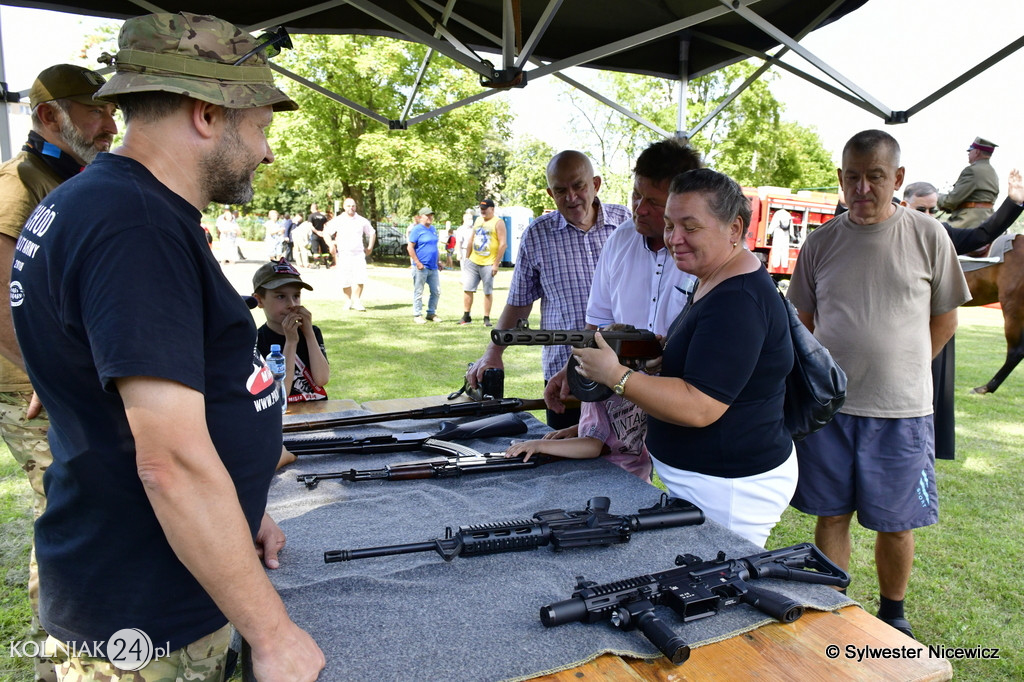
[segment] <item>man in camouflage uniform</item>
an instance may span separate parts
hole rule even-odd
[[[82,67],[60,63],[41,71],[30,89],[32,128],[20,153],[0,166],[0,286],[7,291],[15,246],[27,217],[47,194],[63,182],[77,174],[102,151],[107,151],[117,130],[113,117],[116,105],[92,99],[95,93],[104,82],[102,76]],[[42,482],[43,474],[52,460],[47,440],[48,418],[33,395],[13,329],[9,302],[0,307],[0,434],[15,459],[26,473],[33,492],[34,517],[38,518],[45,509],[46,500]],[[33,626],[28,637],[41,642],[46,636],[38,627],[38,579],[34,548],[30,557],[28,592],[33,614]],[[37,680],[53,679],[52,663],[40,660],[37,664]]]
[[[204,681],[224,679],[232,624],[251,647],[254,676],[267,680],[314,680],[325,662],[312,638],[292,622],[260,563],[275,569],[285,536],[265,512],[267,494],[281,450],[281,408],[271,373],[255,350],[256,329],[249,310],[225,278],[208,246],[199,218],[210,202],[237,204],[252,199],[252,177],[260,164],[274,161],[265,136],[274,112],[298,107],[274,85],[267,53],[288,40],[284,31],[257,40],[232,25],[210,16],[183,13],[149,15],[126,20],[120,34],[114,74],[96,96],[119,104],[126,124],[123,147],[98,157],[88,170],[57,188],[30,216],[16,248],[10,286],[12,311],[29,378],[50,415],[53,461],[47,473],[47,508],[36,524],[41,617],[60,680]]]

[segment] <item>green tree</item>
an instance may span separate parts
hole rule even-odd
[[[785,106],[774,97],[769,86],[774,74],[770,70],[745,90],[691,139],[691,144],[703,153],[707,165],[728,174],[742,184],[751,186],[768,185],[792,188],[832,185],[835,172],[834,163],[814,130],[783,119]],[[579,112],[577,129],[586,132],[591,151],[611,192],[622,191],[619,186],[631,182],[631,178],[610,171],[628,166],[644,147],[659,138],[658,133],[581,94],[568,93],[568,97]],[[596,76],[597,89],[667,131],[675,131],[678,98],[676,81],[619,73],[601,73]],[[757,68],[755,63],[748,61],[731,65],[692,81],[688,87],[686,121],[688,130],[697,125]]]
[[[546,163],[557,152],[552,146],[530,135],[524,135],[514,141],[509,149],[508,160],[505,170],[503,200],[508,205],[522,206],[530,208],[535,216],[539,216],[547,209],[555,209],[554,203],[547,194]]]
[[[404,222],[424,204],[432,205],[439,220],[460,218],[464,209],[477,203],[479,194],[492,178],[479,175],[487,167],[488,138],[505,138],[510,117],[505,102],[486,100],[410,126],[407,130],[394,130],[299,84],[281,82],[300,105],[300,111],[279,115],[271,132],[276,157],[282,164],[282,172],[269,174],[260,190],[275,197],[301,197],[304,205],[314,201],[328,205],[352,195],[372,222],[382,219]],[[391,119],[399,119],[427,48],[415,44],[377,37],[308,35],[295,37],[295,49],[283,53],[277,60],[286,68]],[[476,76],[446,58],[435,54],[418,91],[410,117],[480,91]]]

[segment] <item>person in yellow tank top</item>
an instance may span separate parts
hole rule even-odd
[[[463,269],[464,313],[459,325],[471,324],[471,311],[475,293],[481,282],[483,283],[484,303],[484,326],[491,327],[490,314],[493,298],[493,279],[497,272],[507,244],[505,222],[495,214],[494,200],[488,199],[480,202],[481,216],[474,222],[472,240],[467,244],[465,256],[468,261]]]

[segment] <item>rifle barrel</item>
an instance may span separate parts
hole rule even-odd
[[[324,556],[325,563],[343,562],[357,559],[413,553],[436,551],[436,542],[425,542],[347,550],[339,550],[325,551]]]

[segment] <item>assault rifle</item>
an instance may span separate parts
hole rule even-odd
[[[505,398],[475,402],[450,403],[427,407],[387,413],[375,413],[345,417],[306,421],[290,421],[283,426],[284,433],[336,428],[406,419],[415,420],[463,417],[477,417],[514,412],[543,409],[545,405],[543,399],[527,400],[516,398]]]
[[[639,330],[629,327],[616,331],[604,330],[531,330],[525,320],[520,320],[515,328],[510,330],[491,330],[491,341],[498,346],[527,345],[569,345],[577,348],[596,347],[595,333],[599,331],[606,342],[615,352],[622,363],[635,369],[642,369],[646,361],[661,357],[663,349],[655,334],[648,330]],[[567,380],[573,395],[585,402],[599,402],[614,394],[610,388],[579,375],[576,370],[578,363],[575,356],[571,356],[567,368]]]
[[[410,480],[459,477],[463,475],[498,472],[535,468],[559,458],[547,455],[534,455],[524,462],[525,455],[508,458],[502,453],[481,453],[456,443],[429,439],[419,446],[420,450],[444,453],[444,456],[429,459],[392,464],[378,469],[351,469],[343,471],[324,473],[298,474],[297,481],[305,484],[308,489],[315,489],[321,480],[338,479],[349,481],[388,480]]]
[[[531,519],[463,526],[455,533],[447,526],[444,537],[426,542],[360,549],[327,551],[323,554],[325,563],[420,552],[435,551],[447,562],[458,556],[470,556],[530,550],[549,545],[556,551],[582,546],[604,546],[629,542],[632,532],[701,524],[704,520],[704,513],[689,501],[669,497],[663,493],[659,502],[650,508],[641,509],[634,515],[615,515],[608,513],[611,501],[606,497],[590,498],[584,511],[568,512],[559,508],[535,513]]]
[[[440,429],[433,434],[422,432],[405,432],[395,435],[377,435],[360,438],[348,437],[337,437],[332,434],[316,437],[285,439],[284,444],[289,451],[297,456],[309,455],[386,453],[421,449],[429,439],[444,441],[519,435],[529,430],[526,423],[515,414],[507,413],[459,424],[451,421],[440,421]]]
[[[541,607],[540,614],[542,623],[549,627],[576,621],[590,623],[607,620],[622,630],[638,629],[672,662],[679,665],[689,658],[690,647],[654,614],[655,606],[669,606],[686,622],[715,615],[724,607],[743,602],[785,623],[793,622],[803,615],[803,606],[779,593],[751,585],[749,581],[764,578],[777,578],[792,581],[846,587],[850,581],[849,575],[833,563],[812,543],[803,544],[728,561],[720,551],[716,560],[706,562],[691,554],[676,556],[675,564],[680,567],[602,585],[579,578],[576,590],[570,599]]]

